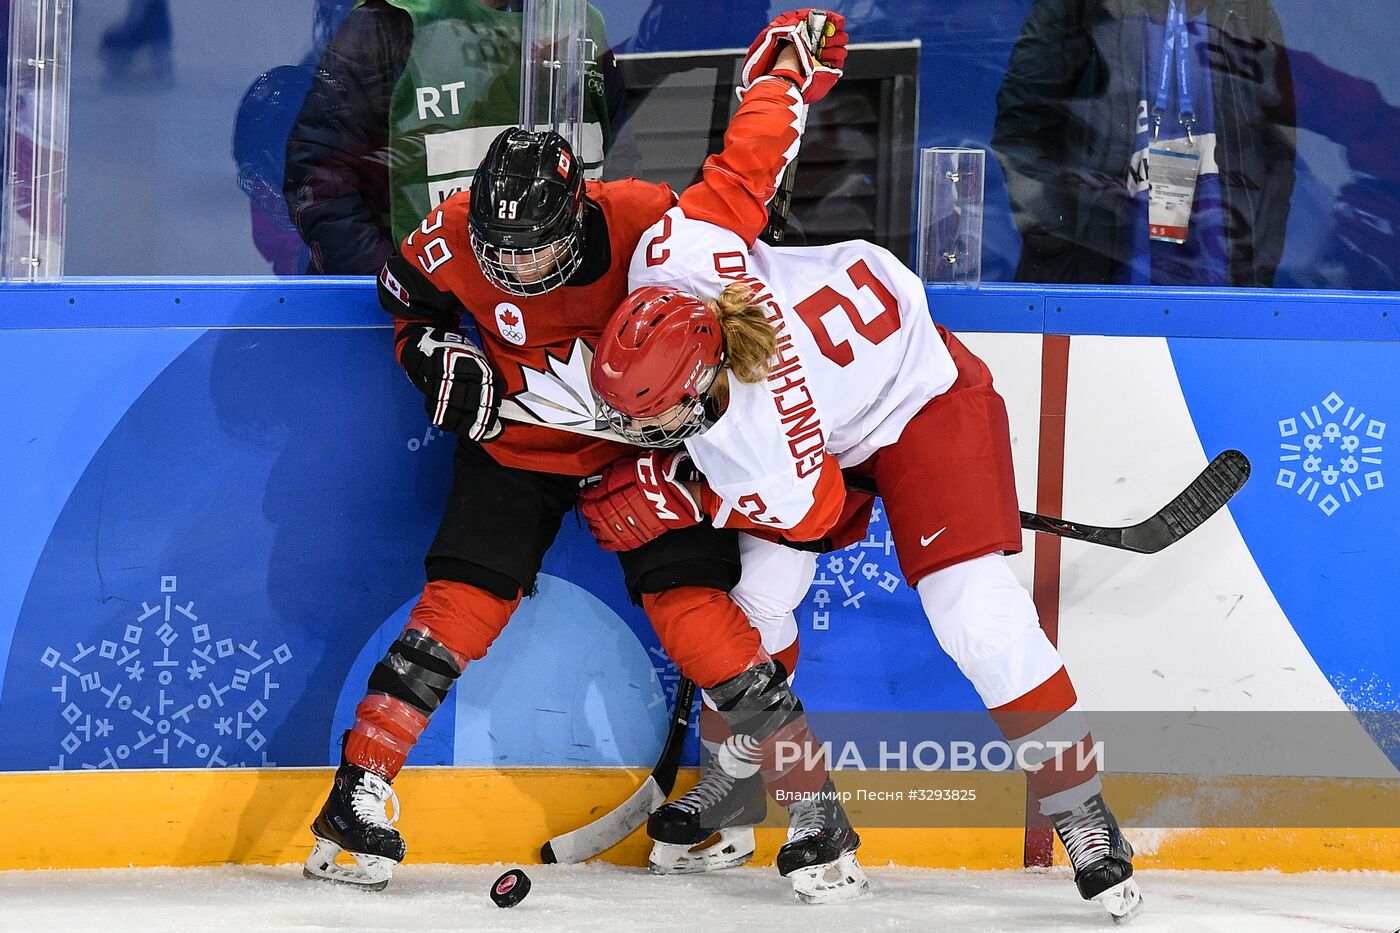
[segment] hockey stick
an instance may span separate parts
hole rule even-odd
[[[687,678],[682,678],[677,686],[675,707],[660,757],[644,783],[620,805],[587,825],[552,838],[541,847],[540,854],[543,864],[575,864],[596,856],[617,844],[646,823],[648,816],[666,801],[674,785],[694,700],[695,684]]]
[[[798,157],[795,153],[784,171],[769,207],[769,221],[763,235],[774,245],[782,245],[786,234],[786,226],[794,187]],[[819,54],[825,39],[825,31],[828,15],[824,10],[814,9],[809,12],[804,25],[810,47],[814,56]]]
[[[1252,469],[1245,453],[1231,449],[1221,453],[1174,499],[1151,517],[1131,526],[1098,526],[1026,511],[1020,511],[1021,528],[1035,532],[1140,553],[1155,553],[1186,536],[1227,503],[1247,482]],[[577,424],[555,424],[544,421],[513,400],[506,399],[500,412],[502,418],[627,443],[625,439],[608,430]],[[846,474],[847,490],[874,495],[879,494],[870,479]]]
[[[1223,507],[1247,483],[1251,470],[1250,462],[1241,451],[1230,449],[1221,453],[1178,495],[1155,514],[1134,525],[1103,527],[1024,511],[1020,512],[1021,528],[1035,532],[1145,554],[1155,553],[1182,539]],[[879,493],[869,479],[846,474],[847,490],[874,495]]]
[[[1220,453],[1184,490],[1158,512],[1135,525],[1110,527],[1097,526],[1024,511],[1020,511],[1021,527],[1036,532],[1146,554],[1155,553],[1180,540],[1222,508],[1247,482],[1252,467],[1243,452],[1231,449]],[[596,856],[621,841],[645,823],[650,813],[665,802],[674,784],[696,685],[684,677],[677,687],[677,703],[659,760],[642,786],[619,806],[583,827],[553,838],[540,847],[543,863],[573,864]],[[500,412],[507,419],[617,440],[622,439],[608,432],[577,425],[547,425],[510,399]],[[867,478],[846,474],[847,490],[878,496],[874,483]]]

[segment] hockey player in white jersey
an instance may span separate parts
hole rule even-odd
[[[1014,747],[1032,738],[1046,756],[1027,755],[1030,787],[1067,849],[1081,896],[1099,901],[1118,922],[1132,917],[1142,901],[1132,873],[1132,852],[1104,801],[1089,732],[1063,661],[1038,624],[1034,605],[1005,558],[1022,547],[1007,418],[986,366],[931,319],[922,282],[887,251],[861,240],[821,247],[773,248],[756,240],[777,180],[718,157],[707,160],[702,178],[641,240],[629,274],[633,290],[606,327],[592,363],[591,379],[616,431],[654,450],[614,463],[579,504],[603,547],[629,549],[666,530],[704,521],[753,533],[755,549],[826,538],[836,547],[863,536],[872,499],[845,491],[842,470],[873,480],[883,499],[903,573],[920,598],[941,646],[955,659]],[[791,106],[784,125],[735,122],[729,129],[795,153],[805,112],[803,74],[792,77]],[[841,851],[844,814],[792,809],[789,842],[830,838]]]
[[[822,766],[801,774],[775,775],[767,765],[757,773],[743,759],[771,761],[774,744],[793,740],[792,728],[755,701],[702,683],[706,705],[701,714],[701,737],[712,756],[698,786],[652,813],[646,827],[654,843],[649,865],[662,874],[710,871],[742,864],[754,854],[753,826],[766,814],[765,785],[787,807],[794,832],[779,854],[778,867],[804,902],[824,902],[859,896],[868,886],[854,854],[860,843]],[[733,117],[723,151],[710,162],[736,185],[772,192],[773,180],[789,160],[797,140],[796,109],[821,98],[839,78],[847,49],[843,16],[821,13],[821,34],[812,34],[810,9],[781,13],[754,41],[741,69],[741,93],[746,103]],[[770,667],[789,680],[799,651],[794,611],[812,581],[812,556],[741,534],[742,577],[729,595],[747,615]],[[742,213],[733,220],[755,238],[767,220],[767,213],[753,194],[734,199]],[[612,489],[626,471],[605,471],[604,483],[584,492],[581,501],[636,495],[636,488]],[[641,545],[641,540],[602,539],[604,546],[624,551]],[[664,516],[678,529],[699,523],[698,516]],[[759,86],[759,98],[778,101],[777,106],[749,107]],[[702,626],[693,633],[701,642],[710,636]]]

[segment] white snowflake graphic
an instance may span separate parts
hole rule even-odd
[[[658,646],[651,646],[648,651],[660,688],[660,692],[654,693],[647,703],[648,711],[664,704],[666,709],[674,709],[679,685],[682,678],[678,665]],[[698,720],[690,723],[693,731],[698,724]]]
[[[1334,391],[1321,402],[1280,423],[1280,467],[1276,484],[1315,504],[1329,518],[1344,505],[1357,501],[1365,493],[1383,488],[1382,462],[1383,442],[1386,425],[1349,405]],[[1338,417],[1344,406],[1347,413]]]
[[[878,501],[872,511],[868,535],[866,539],[819,558],[817,575],[809,592],[807,618],[812,630],[822,631],[830,629],[833,610],[837,608],[859,610],[867,594],[867,587],[874,586],[893,594],[903,582],[902,577],[884,566],[889,564],[898,570],[892,533],[883,519],[883,503]]]
[[[293,656],[285,642],[269,652],[252,639],[246,645],[231,637],[218,638],[207,622],[201,622],[193,600],[177,603],[177,576],[160,577],[161,596],[154,605],[147,601],[121,634],[88,646],[79,641],[68,655],[51,645],[43,653],[39,661],[55,672],[54,694],[70,730],[60,742],[60,752],[50,770],[186,766],[215,767],[276,765],[262,751],[268,740],[257,726],[269,712],[268,704],[279,685],[272,675]]]

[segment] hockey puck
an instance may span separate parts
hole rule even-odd
[[[499,908],[511,908],[520,903],[527,895],[531,888],[531,881],[524,872],[518,869],[512,869],[500,876],[493,884],[490,890],[490,898]]]

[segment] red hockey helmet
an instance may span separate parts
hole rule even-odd
[[[674,447],[704,426],[705,396],[723,361],[723,341],[718,318],[701,300],[670,287],[648,286],[632,291],[617,308],[601,335],[591,366],[591,383],[612,428],[631,441],[649,446]]]

